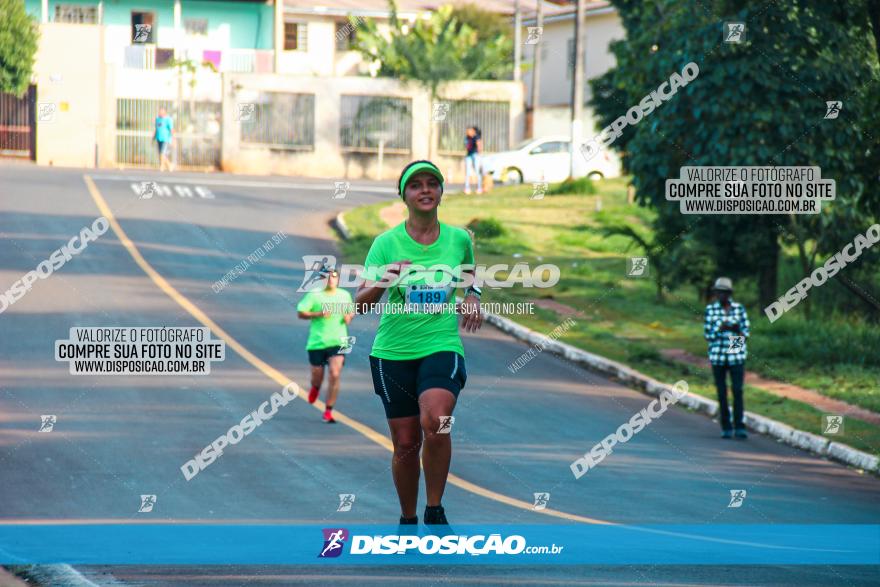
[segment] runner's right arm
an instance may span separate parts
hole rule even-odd
[[[356,313],[365,313],[371,311],[376,303],[378,303],[388,286],[398,278],[402,270],[407,266],[411,264],[411,260],[399,260],[391,263],[385,267],[385,272],[381,279],[377,281],[373,281],[366,279],[361,283],[356,294],[355,301]]]
[[[310,319],[330,316],[331,312],[329,311],[323,311],[309,312],[299,311],[297,316],[301,319]]]
[[[297,305],[298,318],[308,320],[329,316],[330,312],[319,306],[315,312],[315,301],[312,295],[307,294]]]

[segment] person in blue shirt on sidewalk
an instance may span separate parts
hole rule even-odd
[[[157,143],[160,159],[160,172],[167,167],[171,171],[173,170],[168,155],[169,146],[173,138],[173,119],[167,115],[165,108],[160,108],[155,123],[155,133],[154,137]]]
[[[732,301],[733,289],[731,279],[720,276],[715,282],[713,288],[716,300],[706,307],[704,321],[704,336],[708,343],[708,357],[711,364],[719,402],[719,419],[722,429],[722,438],[730,438],[734,435],[741,439],[748,438],[743,420],[744,412],[743,385],[745,370],[744,366],[747,355],[746,341],[750,334],[750,325],[744,305]],[[730,372],[733,397],[733,423],[732,425],[727,394],[727,372]]]

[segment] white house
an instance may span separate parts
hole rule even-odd
[[[523,62],[533,64],[537,49],[541,61],[540,80],[537,105],[532,105],[532,69],[527,70],[523,78],[528,107],[531,111],[531,134],[535,137],[569,135],[571,124],[571,96],[574,54],[574,29],[576,10],[574,5],[554,7],[548,11],[545,4],[543,30],[536,44],[524,45]],[[585,80],[584,100],[588,101],[592,95],[589,80],[598,77],[615,65],[615,59],[609,48],[611,41],[625,38],[625,31],[615,8],[606,0],[586,2],[585,21],[582,28],[585,48],[584,76]],[[598,131],[592,109],[585,105],[582,118],[584,138],[590,137]],[[616,170],[606,176],[619,175],[620,167],[619,158],[612,152],[605,151],[600,155],[607,159],[605,167]],[[523,19],[524,39],[528,38],[528,28],[537,26],[533,11],[530,16]]]

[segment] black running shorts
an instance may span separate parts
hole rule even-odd
[[[430,388],[441,388],[450,391],[457,398],[467,379],[464,357],[454,351],[440,351],[419,359],[407,360],[397,360],[381,359],[370,355],[370,362],[375,393],[381,398],[388,419],[403,417],[418,416],[420,412],[418,398],[421,393]]]
[[[327,365],[329,357],[338,355],[343,356],[343,361],[345,355],[339,351],[343,347],[337,346],[327,348],[308,350],[309,362],[311,366],[322,366]]]

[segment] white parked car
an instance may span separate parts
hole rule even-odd
[[[512,150],[487,155],[482,158],[483,174],[492,174],[494,182],[508,184],[543,182],[553,183],[563,181],[569,176],[570,166],[570,157],[569,153],[570,137],[560,135],[526,140]],[[576,178],[587,176],[594,178],[617,177],[621,174],[619,161],[613,153],[603,150],[587,161],[579,151],[575,155]]]

